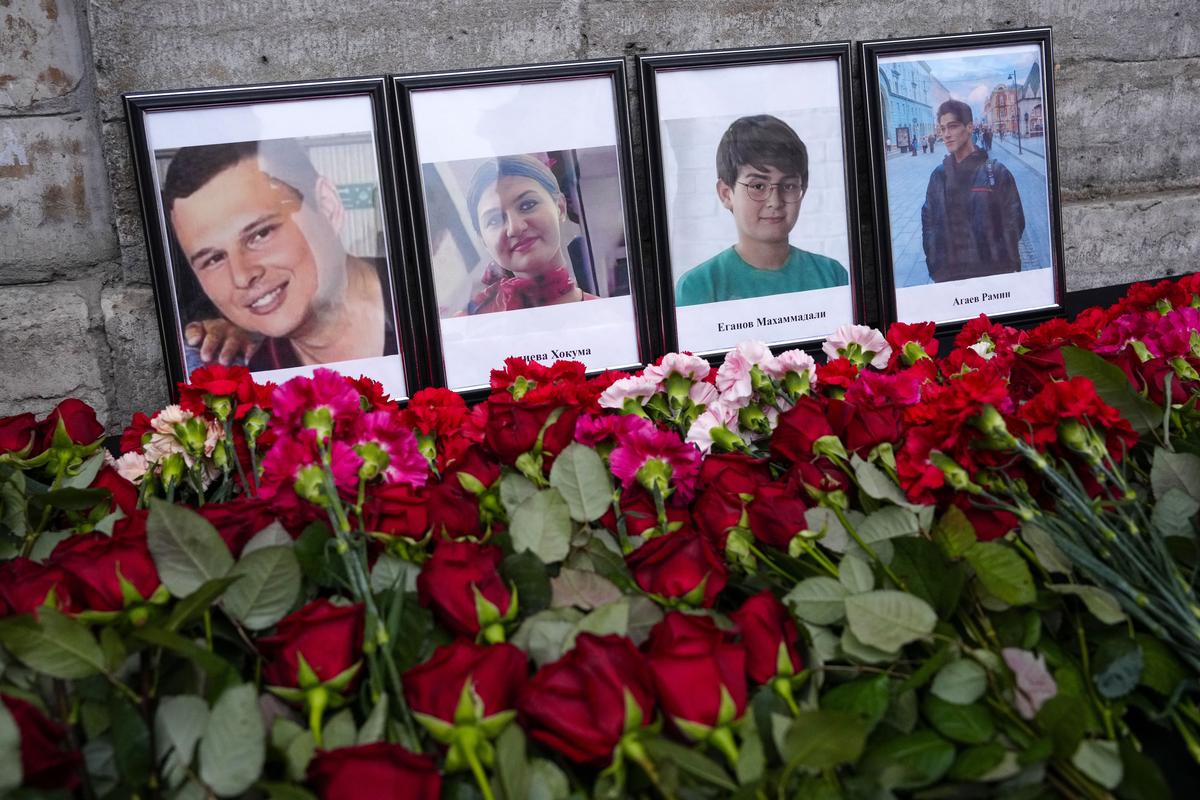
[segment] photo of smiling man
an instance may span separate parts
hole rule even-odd
[[[834,259],[791,246],[788,238],[798,219],[809,179],[808,150],[794,130],[777,117],[763,114],[735,119],[722,138],[716,152],[717,181],[716,191],[722,206],[732,214],[737,230],[737,243],[685,273],[676,284],[676,305],[685,306],[844,286],[850,282],[847,270]]]
[[[246,339],[251,370],[269,370],[392,355],[397,352],[383,259],[366,259],[347,253],[339,235],[347,214],[334,183],[317,172],[303,149],[292,139],[182,147],[172,159],[164,180],[163,201],[174,236],[203,292],[228,324],[225,341]]]

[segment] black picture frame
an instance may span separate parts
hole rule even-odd
[[[349,185],[333,183],[347,219],[356,209],[363,212],[351,221],[364,242],[370,240],[379,256],[365,258],[387,282],[384,289],[385,350],[379,361],[356,371],[344,367],[364,363],[360,360],[328,362],[348,373],[380,380],[396,399],[405,400],[429,381],[423,367],[423,333],[417,323],[415,276],[397,214],[398,196],[390,83],[384,75],[354,78],[123,94],[165,364],[172,399],[178,399],[177,383],[186,382],[189,374],[180,303],[181,292],[200,305],[207,301],[212,312],[221,315],[185,263],[175,235],[165,217],[154,144],[149,126],[158,114],[196,114],[196,121],[207,113],[252,114],[261,109],[266,119],[296,107],[300,126],[281,120],[263,123],[272,135],[244,140],[261,144],[268,141],[309,139],[310,134],[277,135],[307,128],[302,103],[313,102],[312,119],[328,115],[330,101],[356,104],[351,119],[361,120],[360,131],[345,133],[331,148],[344,141],[358,160],[355,169],[370,177],[370,156],[374,158],[375,179]],[[390,302],[398,365],[388,362],[387,306]],[[231,141],[227,132],[213,134],[213,145]],[[322,365],[315,364],[293,370],[300,375]],[[282,373],[268,373],[267,379],[290,376],[292,369]],[[327,157],[350,162],[351,155],[340,153]],[[304,156],[312,165],[311,150],[305,147]],[[370,101],[369,112],[362,108],[361,99]],[[366,135],[374,147],[363,147]]]
[[[851,42],[837,42],[638,55],[637,62],[650,203],[653,248],[658,264],[658,299],[662,321],[662,336],[666,350],[689,350],[717,364],[741,339],[763,338],[775,352],[798,347],[815,353],[823,339],[840,325],[866,322],[865,278],[859,229],[857,156],[851,73]],[[847,259],[849,302],[842,317],[827,317],[822,330],[799,331],[796,324],[761,325],[762,317],[749,316],[750,328],[734,328],[727,342],[719,346],[705,346],[680,333],[679,310],[676,303],[676,282],[688,269],[674,269],[670,224],[671,208],[665,175],[662,107],[668,101],[659,78],[673,72],[702,71],[776,66],[801,70],[815,66],[829,61],[838,84],[827,92],[837,99],[836,121],[822,124],[840,137],[841,184],[835,188],[842,196],[844,243],[840,255]],[[771,101],[771,108],[788,108],[789,127],[798,127],[799,113],[817,111],[807,106],[795,95],[808,90],[800,84],[761,83],[785,96]],[[706,316],[685,312],[688,327],[721,323],[715,310],[727,302],[719,301],[702,304]],[[796,295],[780,293],[772,305],[796,299]],[[798,316],[829,310],[818,303]],[[718,136],[712,138],[710,167],[715,159]],[[810,166],[816,164],[812,144],[808,144]],[[740,307],[751,308],[750,300],[733,300]],[[835,169],[831,159],[824,159],[827,172]],[[795,227],[788,232],[791,242],[797,239]],[[811,137],[812,121],[801,138]],[[724,113],[725,117],[743,116],[746,112]],[[694,263],[685,257],[679,247],[679,260]],[[813,194],[811,180],[804,201]],[[713,192],[705,183],[699,191]],[[835,206],[830,213],[842,218]],[[792,110],[788,103],[797,103],[801,106]],[[803,202],[798,217],[804,220]],[[752,300],[771,303],[761,296]],[[828,106],[820,109],[828,116]],[[739,97],[731,105],[744,101]]]
[[[981,313],[1012,326],[1030,326],[1064,313],[1065,285],[1054,103],[1052,37],[1050,27],[862,42],[859,46],[864,90],[864,116],[868,134],[877,272],[884,323],[934,321],[940,333],[953,334]],[[957,100],[967,85],[982,87],[998,74],[1004,80],[965,98],[976,104],[985,95],[983,116],[972,110],[972,126],[986,142],[985,163],[976,167],[969,191],[990,198],[970,211],[992,219],[989,230],[1010,231],[995,235],[986,252],[975,246],[974,264],[986,261],[990,265],[972,267],[967,259],[938,255],[936,269],[943,279],[934,283],[926,251],[949,253],[949,244],[940,244],[936,234],[945,224],[944,190],[931,189],[938,166],[928,157],[945,150],[946,142],[933,116],[946,99]],[[1014,246],[1015,214],[999,210],[1001,202],[1012,195],[998,163],[1012,180],[1021,209],[1021,230]],[[911,174],[914,159],[931,168],[924,193],[902,193],[901,185],[921,185]],[[912,239],[914,225],[909,208],[921,208],[919,257]],[[892,139],[888,118],[911,123]],[[891,85],[916,85],[909,99]],[[963,278],[952,277],[972,269],[993,271]],[[1018,256],[1018,272],[999,272],[999,263],[1007,270]],[[895,197],[889,196],[889,169],[895,177]],[[932,151],[917,154],[923,136]],[[904,220],[893,219],[893,205]],[[881,76],[881,66],[889,68],[889,76]],[[974,188],[980,174],[984,185]],[[1009,76],[1001,65],[1013,67]]]
[[[432,383],[453,389],[469,400],[481,399],[488,390],[488,375],[481,374],[473,381],[454,380],[448,369],[449,349],[443,334],[445,321],[465,317],[472,320],[509,318],[511,309],[499,314],[449,311],[443,316],[435,274],[436,265],[431,240],[431,196],[426,193],[425,167],[440,172],[450,165],[493,160],[505,156],[550,152],[550,148],[531,148],[487,154],[467,153],[451,158],[426,160],[421,150],[422,112],[414,109],[414,98],[418,104],[442,91],[478,90],[490,87],[536,87],[568,86],[570,81],[598,79],[610,81],[611,108],[615,137],[612,148],[620,194],[619,221],[623,228],[626,289],[603,298],[628,295],[632,302],[632,356],[614,363],[588,364],[589,371],[608,369],[638,369],[655,355],[659,347],[657,308],[653,302],[652,280],[642,263],[624,61],[619,59],[592,60],[393,76],[393,92],[402,148],[402,171],[405,178],[404,217],[419,274],[423,313],[424,338]],[[452,189],[461,207],[457,206],[457,246],[485,257],[489,253],[480,247],[482,234],[465,227],[464,186],[457,177]],[[560,349],[550,340],[539,347],[478,357],[492,359],[488,369],[501,368],[504,355],[545,355],[549,364],[561,357],[588,362],[571,345]],[[523,332],[509,323],[489,322],[496,334],[488,342]],[[569,162],[576,151],[565,143],[557,152]],[[544,119],[525,118],[521,125],[532,129],[544,123]],[[578,258],[571,258],[577,284],[582,288]],[[584,241],[591,259],[595,252],[590,232]],[[444,241],[450,226],[442,226],[439,218],[439,231]],[[453,363],[449,366],[461,372],[474,370]],[[526,306],[521,310],[543,309],[550,306]],[[455,107],[458,111],[469,105],[464,100]],[[448,196],[452,191],[438,178]],[[437,208],[445,210],[452,197]],[[478,295],[466,295],[472,304]],[[592,304],[584,303],[580,309],[587,310]]]

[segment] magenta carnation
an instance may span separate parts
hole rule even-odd
[[[620,479],[624,488],[630,489],[636,481],[649,488],[657,485],[664,496],[675,490],[685,500],[692,496],[700,467],[701,454],[695,445],[681,441],[676,433],[660,430],[650,424],[619,437],[617,446],[610,456],[610,467],[614,475]]]
[[[315,370],[312,378],[300,377],[294,378],[277,387],[272,395],[272,407],[275,425],[292,431],[308,427],[305,422],[306,415],[323,408],[328,410],[335,429],[339,429],[350,423],[362,413],[359,391],[350,380],[333,371],[319,368]]]
[[[350,443],[365,461],[371,458],[372,444],[386,457],[386,464],[382,466],[383,483],[404,483],[418,488],[425,485],[429,474],[428,461],[420,451],[416,438],[411,429],[405,426],[398,415],[388,411],[377,411],[364,414],[357,419]]]

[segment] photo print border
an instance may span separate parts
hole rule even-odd
[[[865,276],[860,239],[858,199],[859,186],[856,152],[856,134],[850,66],[852,55],[850,41],[795,45],[786,45],[643,55],[637,56],[647,177],[650,191],[651,230],[654,254],[658,263],[656,292],[662,320],[665,350],[690,350],[716,364],[741,340],[755,338],[766,340],[775,352],[797,346],[815,352],[823,339],[840,325],[866,322]],[[836,91],[841,112],[840,128],[844,185],[846,240],[849,261],[845,266],[849,274],[850,315],[841,319],[829,318],[827,329],[807,335],[780,337],[741,329],[725,347],[701,347],[680,337],[675,295],[676,278],[672,264],[663,144],[660,132],[660,91],[657,77],[662,72],[771,65],[804,65],[820,61],[835,62],[838,84]],[[802,205],[799,212],[801,221],[805,212]]]
[[[588,368],[590,373],[608,369],[638,369],[659,353],[659,321],[651,290],[653,280],[642,261],[625,72],[622,58],[592,60],[463,70],[393,77],[393,93],[403,149],[403,163],[397,167],[405,175],[405,222],[411,236],[409,244],[418,265],[424,329],[433,385],[449,387],[471,401],[487,396],[488,375],[475,382],[455,384],[448,379],[448,364],[434,272],[434,256],[430,242],[430,213],[425,196],[422,168],[423,159],[418,146],[421,112],[414,109],[414,95],[429,91],[544,84],[550,86],[575,79],[603,79],[611,82],[611,109],[616,137],[615,145],[621,200],[621,221],[624,227],[625,251],[633,327],[627,332],[636,355],[626,361]],[[561,355],[554,341],[546,340],[533,350],[548,357],[542,363],[553,363],[555,354],[570,359],[574,356],[569,348]],[[441,164],[476,157],[466,156],[429,160]],[[481,316],[505,318],[512,310]],[[497,358],[489,369],[503,368],[502,359]],[[528,347],[509,355],[530,355]],[[495,156],[516,155],[512,152],[495,152]],[[534,148],[523,152],[539,152]]]
[[[954,334],[982,312],[991,319],[1015,326],[1031,325],[1064,313],[1065,280],[1054,103],[1052,35],[1049,27],[860,42],[859,46],[864,92],[864,117],[868,136],[873,222],[883,327],[895,322],[934,321],[940,334]],[[884,128],[879,68],[881,58],[927,53],[935,55],[985,48],[1030,45],[1040,48],[1042,117],[1041,121],[1047,207],[1048,254],[1053,287],[1045,301],[1022,307],[1019,299],[1007,296],[1017,286],[1011,279],[1038,273],[1042,270],[1007,273],[1008,283],[999,282],[999,288],[978,290],[974,283],[964,287],[963,296],[931,295],[937,306],[961,306],[962,311],[939,312],[935,309],[904,313],[898,298],[895,259],[886,170],[889,138]],[[1014,90],[1021,75],[1012,79]],[[924,203],[923,197],[914,199],[919,206]],[[1018,124],[1025,129],[1018,112]],[[967,278],[977,283],[982,278]]]
[[[267,105],[276,102],[296,102],[367,97],[371,104],[371,123],[378,176],[379,206],[378,233],[382,234],[395,328],[405,390],[403,400],[429,382],[423,368],[423,342],[419,326],[415,324],[420,314],[411,259],[396,210],[399,201],[395,170],[392,110],[388,77],[384,76],[128,93],[123,97],[161,339],[171,401],[179,400],[178,383],[188,381],[179,300],[172,267],[167,220],[163,216],[160,193],[147,122],[149,115],[162,112],[199,112],[240,106]],[[368,370],[363,371],[366,377],[380,378]],[[223,141],[225,137],[214,136],[214,143]]]

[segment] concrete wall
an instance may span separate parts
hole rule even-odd
[[[124,92],[534,62],[652,52],[847,39],[854,40],[1049,25],[1054,27],[1063,220],[1068,288],[1074,290],[1174,275],[1195,269],[1200,244],[1200,5],[1190,0],[979,0],[966,4],[924,0],[900,4],[878,0],[560,0],[442,0],[438,2],[286,0],[0,0],[0,414],[46,410],[65,395],[78,395],[96,405],[116,430],[135,412],[164,404],[167,393],[120,95]]]

